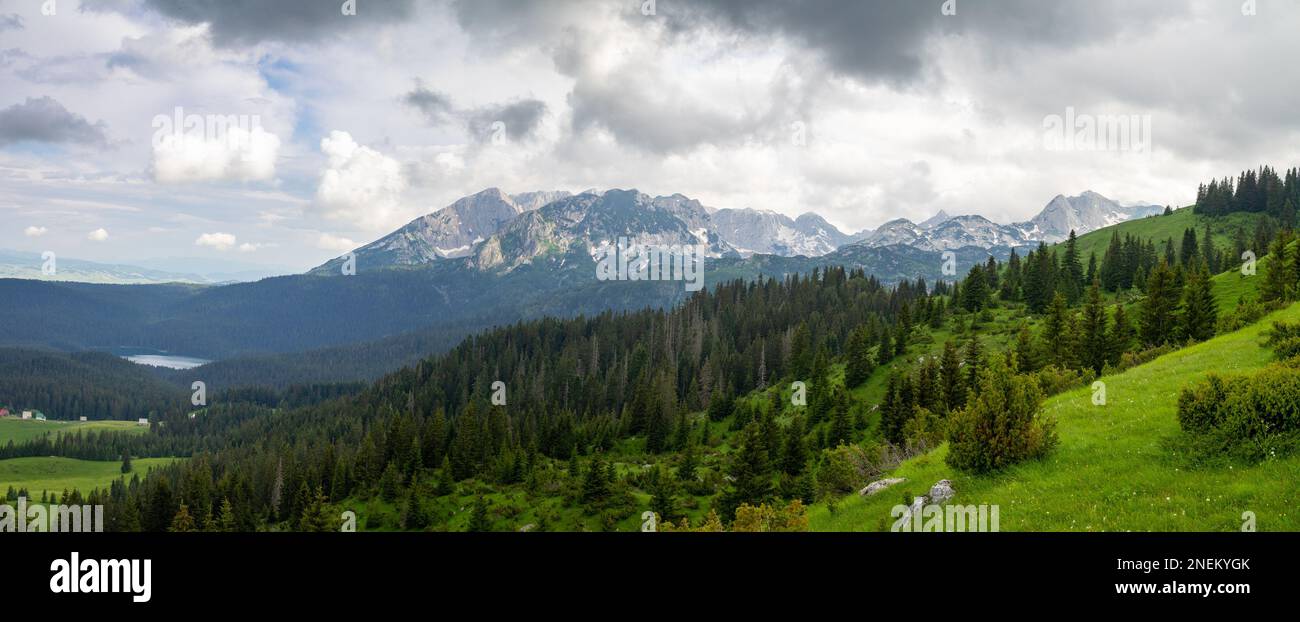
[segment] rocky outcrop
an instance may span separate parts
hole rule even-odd
[[[871,482],[858,493],[862,496],[872,496],[889,487],[907,481],[906,478],[887,478]]]

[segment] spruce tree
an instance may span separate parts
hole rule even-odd
[[[945,341],[939,368],[939,389],[940,397],[944,405],[943,411],[954,411],[964,406],[966,390],[965,380],[962,374],[960,359],[956,346],[952,341]]]
[[[1217,320],[1217,304],[1214,297],[1207,268],[1202,261],[1189,275],[1183,290],[1181,322],[1183,336],[1196,341],[1204,341],[1214,337]]]
[[[962,306],[969,312],[977,313],[985,308],[988,304],[989,288],[986,278],[985,271],[982,266],[975,264],[970,270],[964,282]]]
[[[1061,275],[1062,283],[1061,288],[1065,293],[1067,304],[1072,306],[1078,303],[1082,295],[1084,284],[1084,274],[1075,231],[1071,229],[1066,243]]]
[[[1118,363],[1123,354],[1128,351],[1132,345],[1134,337],[1134,331],[1123,304],[1116,304],[1113,316],[1112,323],[1108,336],[1108,361],[1113,364]]]
[[[794,416],[785,431],[785,440],[782,458],[782,469],[785,473],[795,476],[802,474],[807,462],[807,453],[804,438],[805,430],[802,416]]]
[[[1108,359],[1107,321],[1106,312],[1100,292],[1100,282],[1094,281],[1089,289],[1085,306],[1082,313],[1082,318],[1080,326],[1080,352],[1081,362],[1084,368],[1089,369],[1096,374],[1100,374]]]
[[[835,447],[842,444],[847,444],[851,441],[852,427],[849,415],[849,398],[846,391],[841,387],[837,386],[832,396],[833,405],[830,426],[828,433],[828,446]]]
[[[1174,275],[1166,261],[1162,260],[1147,278],[1145,298],[1142,302],[1139,331],[1140,338],[1145,345],[1154,346],[1166,343],[1176,338],[1176,313],[1179,295]]]
[[[845,383],[850,388],[859,386],[869,378],[874,368],[867,332],[865,326],[859,326],[850,333],[846,347]]]
[[[720,498],[724,516],[734,516],[735,509],[742,504],[757,506],[771,499],[773,492],[772,475],[772,465],[765,447],[765,442],[756,423],[745,428],[740,436],[738,449],[727,471],[732,480],[732,485]]]

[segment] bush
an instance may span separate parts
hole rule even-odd
[[[1277,447],[1293,447],[1296,436],[1300,434],[1300,369],[1286,365],[1274,364],[1253,375],[1226,377],[1211,373],[1205,380],[1183,389],[1178,399],[1178,419],[1183,430],[1196,438],[1194,445],[1203,451],[1233,454],[1249,460],[1260,460],[1276,452]],[[1295,337],[1283,337],[1288,342]]]
[[[1232,312],[1219,318],[1216,327],[1216,334],[1224,334],[1238,330],[1256,322],[1270,312],[1278,309],[1282,306],[1276,302],[1264,303],[1253,300],[1241,300]]]
[[[1058,368],[1052,364],[1034,373],[1032,377],[1036,380],[1040,390],[1044,396],[1052,396],[1087,384],[1088,379],[1084,377],[1083,372],[1078,370]]]
[[[1001,357],[992,357],[991,363],[979,372],[980,390],[966,408],[952,414],[948,423],[950,447],[946,463],[954,468],[978,473],[998,470],[1023,460],[1040,458],[1050,452],[1058,442],[1054,421],[1039,416],[1043,393],[1036,377],[1013,374]]]
[[[1121,355],[1119,362],[1114,371],[1118,373],[1146,363],[1177,349],[1171,344],[1164,344],[1159,346],[1154,347],[1138,352],[1126,352]]]
[[[1223,406],[1227,396],[1228,380],[1217,374],[1211,373],[1201,382],[1182,390],[1179,397],[1177,413],[1180,426],[1184,431],[1203,432],[1218,426],[1223,416]]]
[[[1274,322],[1271,329],[1265,332],[1265,344],[1273,349],[1275,358],[1283,361],[1300,356],[1300,323]]]
[[[1300,355],[1300,337],[1292,337],[1281,341],[1273,345],[1275,357],[1280,360],[1286,360],[1295,358]]]

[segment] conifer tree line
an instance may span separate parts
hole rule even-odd
[[[1264,213],[1276,219],[1282,228],[1292,229],[1296,227],[1296,212],[1300,204],[1300,168],[1288,169],[1281,177],[1272,167],[1262,166],[1256,170],[1245,170],[1234,180],[1230,177],[1199,185],[1195,213],[1211,216],[1220,216],[1235,212]]]

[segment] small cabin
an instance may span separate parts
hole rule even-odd
[[[33,418],[33,412],[29,410],[24,410],[21,415],[21,419],[25,420],[29,420]]]
[[[38,420],[44,421],[47,420],[46,414],[38,410],[34,412],[33,419]]]
[[[6,408],[0,408],[0,417],[7,417],[11,415],[10,411]]]
[[[84,422],[88,421],[88,418],[85,416],[80,416],[79,419],[80,422]]]
[[[141,418],[139,419],[138,420],[138,425],[147,427],[149,424],[149,420],[146,418]]]

